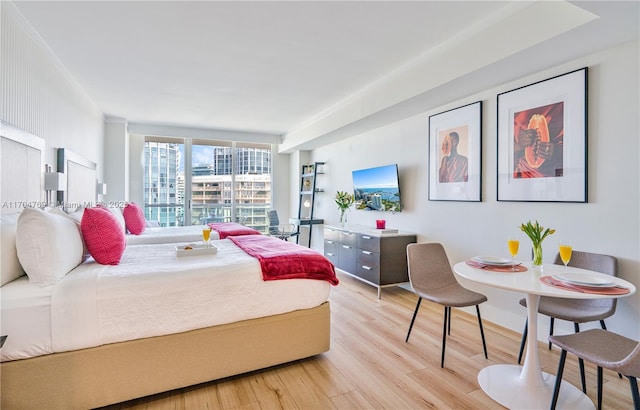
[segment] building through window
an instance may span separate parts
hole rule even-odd
[[[170,138],[146,137],[145,144],[145,216],[150,220],[158,221],[163,226],[203,225],[207,223],[235,221],[263,232],[267,232],[268,224],[267,212],[271,207],[271,145],[264,144]]]

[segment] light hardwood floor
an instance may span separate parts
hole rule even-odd
[[[451,335],[447,340],[445,368],[440,368],[440,356],[443,313],[441,306],[424,301],[408,344],[404,340],[417,298],[410,292],[400,288],[386,288],[380,301],[375,289],[345,275],[338,275],[342,283],[333,289],[330,297],[332,316],[331,350],[321,355],[280,366],[109,406],[108,409],[369,409],[502,409],[479,388],[476,375],[486,365],[502,363],[516,363],[521,334],[484,321],[489,359],[484,359],[476,316],[454,309]],[[628,379],[619,379],[615,373],[604,370],[604,409],[633,409]],[[556,374],[559,353],[557,349],[549,351],[542,342],[539,347],[541,364],[545,372]],[[563,378],[580,387],[577,360],[569,354]],[[588,395],[596,403],[596,367],[586,362]]]

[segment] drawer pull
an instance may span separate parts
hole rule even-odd
[[[373,253],[369,251],[364,251],[363,249],[362,253],[367,255],[371,255]]]
[[[341,246],[346,249],[351,249],[352,247],[351,246],[343,245]]]
[[[326,255],[329,256],[334,256],[334,254],[332,253],[327,252]]]
[[[368,271],[372,270],[373,268],[366,265],[362,265],[362,268]]]
[[[362,239],[368,239],[368,240],[372,238],[369,236],[364,235],[363,234]]]
[[[335,241],[326,240],[326,243],[331,244],[335,243],[333,242]]]

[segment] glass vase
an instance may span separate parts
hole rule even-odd
[[[534,267],[538,267],[542,266],[543,263],[543,259],[542,244],[534,244],[532,245],[533,257],[532,264]]]
[[[346,209],[342,209],[340,215],[339,221],[342,226],[345,226],[347,223],[347,211]]]

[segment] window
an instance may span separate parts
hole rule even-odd
[[[267,212],[271,207],[271,146],[267,144],[247,143],[180,138],[146,137],[145,142],[145,216],[150,220],[158,221],[163,226],[197,225],[211,222],[236,221],[266,233],[268,226]]]

